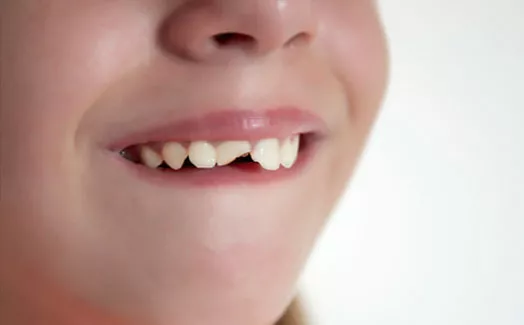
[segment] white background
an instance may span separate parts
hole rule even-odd
[[[382,114],[348,192],[322,237],[303,278],[304,290],[317,325],[524,325],[524,0],[383,0],[380,5],[391,44],[392,64],[391,86]]]

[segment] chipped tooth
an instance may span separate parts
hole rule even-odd
[[[216,157],[217,153],[213,145],[208,142],[204,141],[198,141],[190,144],[189,149],[189,159],[196,167],[201,168],[211,168],[215,167],[216,163]]]
[[[170,166],[172,169],[177,170],[181,169],[183,165],[185,160],[188,156],[188,152],[187,152],[186,148],[179,143],[175,142],[169,142],[165,143],[162,149],[162,155],[166,164]]]
[[[251,144],[246,141],[227,141],[219,144],[216,149],[217,153],[217,165],[222,166],[226,165],[232,162],[239,157],[243,156],[248,155],[251,150]]]
[[[299,144],[300,140],[299,135],[294,135],[284,140],[281,145],[280,156],[281,154],[281,164],[286,168],[291,168],[295,163],[298,157]]]
[[[161,155],[158,153],[152,148],[148,146],[142,146],[140,149],[140,156],[142,163],[148,167],[153,168],[153,169],[158,167],[162,164],[163,160]]]
[[[251,153],[253,161],[257,162],[265,169],[274,171],[279,169],[280,165],[280,145],[278,139],[265,139],[259,141],[255,146]]]

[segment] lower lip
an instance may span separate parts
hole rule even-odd
[[[120,167],[130,172],[132,176],[144,181],[163,187],[184,186],[215,187],[242,185],[266,184],[291,179],[299,176],[304,169],[310,164],[320,146],[319,141],[312,140],[299,152],[297,160],[293,167],[288,169],[281,166],[279,170],[273,171],[265,170],[257,163],[250,163],[227,166],[216,167],[211,169],[204,169],[190,168],[177,171],[171,170],[152,169],[126,160],[113,152],[111,152],[113,158]]]

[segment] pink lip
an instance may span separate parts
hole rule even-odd
[[[228,110],[211,113],[200,117],[173,121],[165,121],[146,127],[142,130],[119,139],[110,145],[111,150],[121,150],[132,145],[156,142],[165,142],[169,141],[186,142],[202,140],[211,141],[243,140],[254,141],[266,138],[284,138],[296,134],[312,133],[317,137],[325,136],[327,128],[323,120],[317,116],[309,112],[295,108],[286,107],[262,111]]]
[[[125,170],[138,179],[158,186],[167,188],[172,187],[186,187],[190,186],[203,187],[224,187],[240,185],[261,185],[288,179],[301,175],[304,170],[313,159],[321,142],[313,141],[300,153],[297,161],[291,169],[286,169],[283,167],[276,171],[269,171],[264,169],[257,164],[249,164],[245,166],[230,166],[216,167],[212,169],[193,169],[174,171],[169,170],[165,171],[157,169],[151,169],[145,166],[132,163],[113,154],[111,158],[121,170]]]
[[[299,174],[313,158],[322,140],[327,134],[327,127],[323,120],[311,113],[295,108],[280,108],[264,111],[245,111],[231,110],[208,114],[199,118],[160,123],[115,141],[110,147],[111,151],[115,152],[137,144],[172,141],[183,142],[202,140],[213,141],[242,140],[255,141],[266,138],[285,138],[292,135],[299,134],[305,135],[302,148],[295,166],[290,169],[281,168],[277,171],[266,171],[257,164],[248,164],[248,166],[231,166],[217,167],[208,170],[202,169],[192,169],[176,171],[164,171],[153,169],[128,161],[116,154],[112,154],[112,158],[122,167],[138,178],[162,186],[194,185],[199,186],[218,186],[233,185],[241,183],[248,184],[256,184],[272,182],[278,180],[290,178]]]

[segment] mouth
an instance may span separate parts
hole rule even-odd
[[[261,112],[245,111],[224,111],[199,118],[162,124],[117,141],[111,148],[114,158],[137,176],[145,180],[167,184],[179,184],[188,182],[198,185],[222,185],[238,183],[271,182],[298,175],[311,159],[319,144],[326,135],[325,126],[320,118],[304,111],[292,108],[283,108]]]

